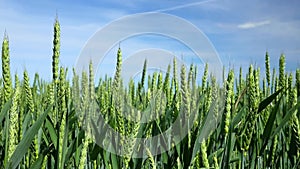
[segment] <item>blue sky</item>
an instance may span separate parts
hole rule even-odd
[[[57,12],[61,27],[61,65],[70,68],[74,67],[82,49],[91,36],[96,32],[113,21],[122,17],[133,14],[153,11],[167,13],[184,19],[198,27],[207,37],[214,46],[221,60],[224,65],[234,67],[237,71],[239,66],[246,67],[250,64],[256,64],[264,71],[264,55],[267,50],[271,58],[271,67],[277,67],[280,54],[285,53],[288,72],[300,67],[300,13],[300,2],[296,0],[281,1],[277,0],[267,1],[210,0],[205,1],[193,0],[180,1],[176,0],[161,0],[157,1],[135,0],[126,1],[112,0],[88,0],[84,1],[74,0],[66,0],[62,1],[54,0],[35,1],[31,0],[23,1],[0,0],[0,33],[7,31],[10,42],[11,68],[13,73],[17,73],[21,75],[24,69],[29,71],[31,79],[37,71],[44,80],[51,80],[51,66],[53,31],[54,20]],[[160,48],[180,57],[180,55],[193,57],[183,45],[171,39],[164,37],[146,35],[128,39],[120,44],[125,58],[132,55],[137,51],[149,48]],[[108,53],[102,64],[102,70],[98,70],[98,74],[112,74],[115,66],[117,44]]]

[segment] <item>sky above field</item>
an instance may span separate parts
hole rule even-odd
[[[46,80],[51,80],[51,67],[53,31],[53,24],[57,13],[61,28],[61,65],[70,69],[75,66],[78,58],[87,41],[98,31],[105,26],[122,17],[134,14],[148,12],[161,12],[179,17],[196,26],[208,39],[214,47],[219,56],[222,63],[227,67],[233,67],[237,70],[242,65],[246,70],[249,64],[260,66],[262,71],[264,70],[264,59],[265,51],[269,52],[272,67],[277,67],[279,55],[283,52],[286,56],[286,66],[288,71],[293,71],[300,66],[300,1],[296,0],[281,1],[277,0],[268,1],[250,0],[246,1],[232,0],[209,0],[205,1],[193,0],[180,1],[176,0],[132,0],[128,1],[112,0],[87,0],[83,1],[75,0],[46,0],[40,1],[30,0],[24,1],[0,0],[0,32],[7,32],[10,42],[11,68],[13,73],[17,73],[21,75],[24,69],[28,70],[32,79],[35,72],[39,72],[40,76]],[[188,62],[194,60],[191,52],[188,48],[177,41],[164,36],[152,35],[143,35],[129,38],[120,43],[124,58],[131,56],[136,52],[144,49],[157,48],[162,49]],[[98,71],[97,75],[106,74],[112,75],[115,65],[118,44],[115,44],[107,54]],[[117,31],[125,31],[121,28]],[[199,61],[200,65],[204,63]]]

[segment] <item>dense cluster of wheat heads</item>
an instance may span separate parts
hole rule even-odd
[[[83,72],[79,76],[73,68],[73,77],[70,81],[67,77],[68,69],[59,66],[60,48],[60,26],[57,18],[54,25],[52,73],[53,80],[45,83],[36,73],[32,80],[25,69],[21,81],[16,74],[13,82],[10,71],[9,39],[7,35],[4,36],[2,47],[2,74],[0,90],[0,168],[47,168],[51,169],[74,168],[110,168],[114,169],[123,168],[192,168],[300,168],[300,126],[299,122],[300,108],[300,68],[293,72],[286,72],[285,67],[285,55],[280,55],[278,75],[275,68],[271,71],[270,58],[267,52],[265,56],[265,75],[261,72],[259,67],[250,64],[245,77],[241,67],[237,76],[230,68],[227,76],[224,69],[223,82],[218,82],[213,76],[209,76],[207,63],[203,75],[199,75],[195,65],[181,66],[179,78],[176,60],[169,66],[165,74],[159,72],[147,73],[147,60],[144,64],[141,81],[136,82],[132,80],[127,84],[122,84],[122,53],[120,47],[117,52],[117,63],[114,77],[103,77],[95,86],[92,63],[90,63],[88,72]],[[196,111],[195,120],[186,122],[191,129],[182,141],[172,147],[169,151],[154,156],[154,151],[160,148],[160,144],[151,145],[142,148],[133,140],[119,139],[120,143],[126,155],[120,156],[112,153],[97,144],[87,130],[87,116],[97,117],[101,115],[107,124],[122,135],[133,138],[140,137],[149,138],[160,134],[173,126],[174,121],[183,113],[187,117]],[[154,120],[144,124],[138,122],[143,114],[148,112]],[[143,150],[147,158],[132,158],[130,154],[135,150]],[[218,123],[208,123],[212,119]],[[197,78],[202,77],[201,83]],[[164,139],[157,142],[164,143]]]

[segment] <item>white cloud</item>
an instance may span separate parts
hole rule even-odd
[[[272,22],[269,20],[264,20],[266,21],[254,22],[248,22],[241,24],[240,23],[237,27],[241,29],[249,29],[258,27],[270,24]]]

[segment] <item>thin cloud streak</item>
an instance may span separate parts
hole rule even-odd
[[[196,6],[206,4],[206,3],[210,3],[215,1],[217,0],[206,0],[198,2],[197,2],[181,5],[172,7],[163,9],[156,10],[154,11],[150,11],[153,12],[162,12],[171,11],[184,8]]]
[[[266,21],[254,22],[249,22],[241,24],[240,23],[237,27],[241,29],[250,29],[266,25],[270,24],[272,22],[269,20],[264,20]]]

